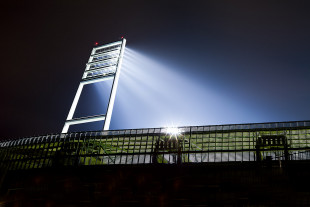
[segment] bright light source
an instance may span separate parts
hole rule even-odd
[[[176,137],[181,134],[181,130],[179,128],[173,127],[169,127],[167,128],[166,129],[166,133],[170,135],[170,137],[175,136]]]
[[[98,44],[98,42],[95,42],[95,46],[99,45]]]

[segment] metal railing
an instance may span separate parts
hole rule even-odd
[[[104,165],[165,163],[163,164],[200,163],[241,162],[251,162],[262,161],[266,159],[283,160],[307,160],[310,158],[309,154],[310,144],[310,121],[300,121],[296,122],[289,122],[246,124],[179,127],[180,134],[175,136],[168,134],[166,128],[159,128],[137,129],[106,131],[80,132],[64,134],[55,134],[4,141],[0,142],[0,167],[6,166],[9,170],[22,169],[41,168],[63,166]],[[286,140],[282,143],[275,141],[273,144],[263,143],[262,139],[273,139],[279,137]]]

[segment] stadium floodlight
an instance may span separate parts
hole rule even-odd
[[[120,74],[121,65],[126,43],[126,38],[121,38],[123,40],[112,43],[104,45],[94,47],[92,51],[81,81],[78,88],[62,131],[62,133],[67,133],[71,125],[81,124],[99,121],[104,121],[103,130],[109,130],[110,123],[115,99],[118,82]],[[113,82],[106,114],[103,114],[92,116],[73,118],[74,113],[76,109],[84,85],[91,84],[104,81],[111,80],[112,78]]]

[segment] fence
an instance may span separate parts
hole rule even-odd
[[[287,122],[248,124],[179,127],[180,134],[176,135],[170,135],[165,128],[132,129],[126,130],[82,132],[63,134],[57,134],[2,141],[0,144],[0,167],[5,167],[11,170],[20,169],[41,168],[63,166],[104,165],[135,164],[162,164],[202,163],[235,162],[257,162],[265,160],[305,160],[310,159],[310,121],[299,121],[297,122]]]

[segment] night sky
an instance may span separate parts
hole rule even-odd
[[[154,127],[164,126],[166,122],[174,122],[178,125],[199,125],[283,121],[309,120],[310,90],[309,84],[310,72],[310,6],[304,1],[134,1],[85,1],[81,0],[41,1],[29,1],[13,0],[8,3],[1,3],[1,58],[2,62],[1,101],[1,119],[2,139],[60,132],[68,113],[91,50],[95,42],[102,44],[119,40],[122,35],[127,39],[127,45],[132,53],[146,57],[145,61],[153,64],[127,69],[128,75],[123,67],[111,123],[111,129]],[[164,66],[156,74],[156,64]],[[153,97],[158,102],[150,101]],[[125,78],[132,77],[128,82]],[[136,86],[140,91],[135,90]]]

